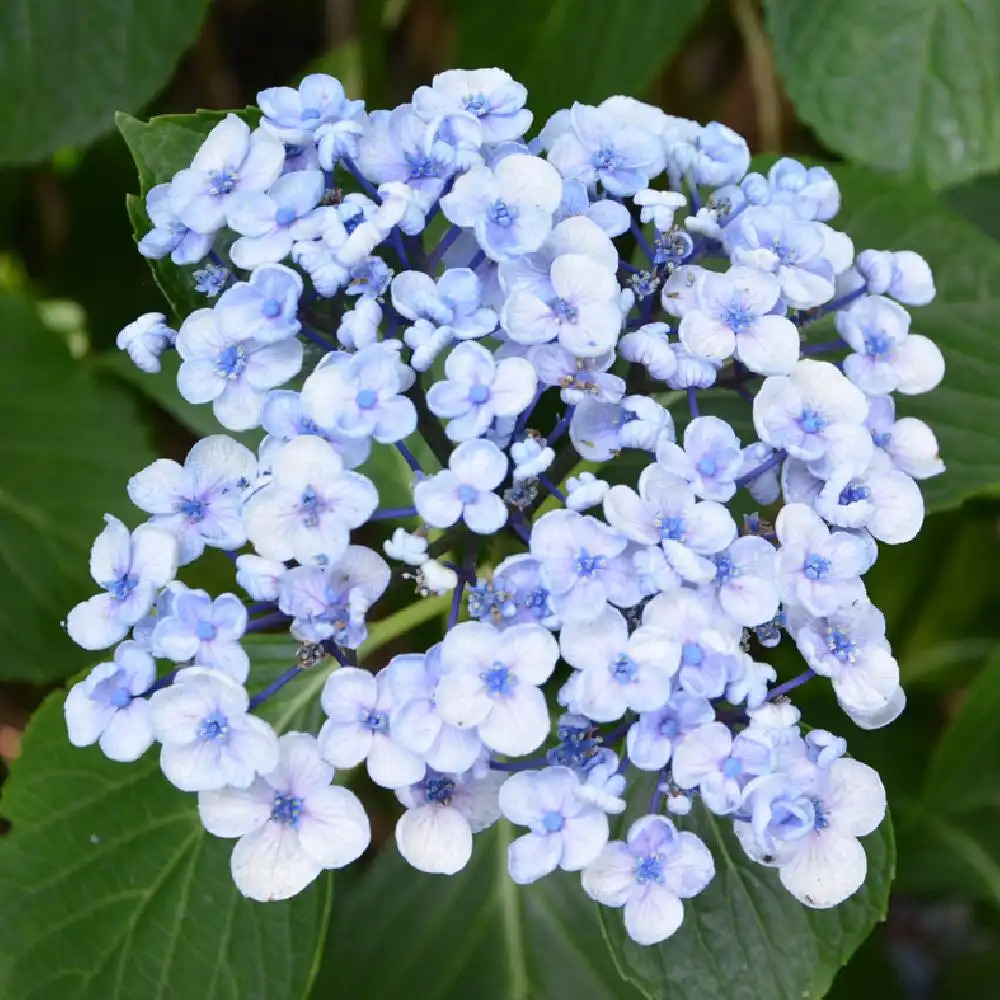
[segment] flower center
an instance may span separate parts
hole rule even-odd
[[[483,405],[490,397],[490,391],[488,386],[477,383],[469,387],[468,396],[469,401],[476,405]]]
[[[838,629],[828,627],[825,634],[828,651],[841,663],[854,663],[856,659],[857,647],[850,637]]]
[[[829,574],[831,567],[830,561],[823,557],[817,554],[811,554],[806,559],[803,566],[803,572],[807,579],[816,581],[825,579]]]
[[[282,227],[286,227],[296,220],[297,217],[294,209],[287,206],[280,206],[275,214],[275,221],[278,226]]]
[[[826,419],[811,407],[805,407],[802,412],[798,420],[800,426],[804,433],[811,434],[818,433],[823,430],[826,425]]]
[[[473,504],[479,496],[479,492],[475,487],[465,484],[458,486],[457,494],[458,498],[463,505]]]
[[[262,303],[261,310],[262,314],[265,318],[272,319],[277,317],[281,312],[281,304],[277,299],[269,298]]]
[[[512,211],[503,199],[497,198],[489,208],[488,213],[491,220],[496,224],[503,227],[509,226],[514,220],[514,215]]]
[[[685,528],[685,521],[683,517],[679,516],[662,516],[656,519],[656,525],[662,540],[670,540],[679,541],[683,540]]]
[[[204,502],[200,500],[191,498],[184,498],[177,506],[177,511],[185,517],[192,523],[198,523],[204,520],[206,513],[206,506]]]
[[[298,826],[304,803],[301,797],[276,793],[273,800],[270,819],[283,825],[294,827]]]
[[[455,789],[455,782],[449,778],[440,777],[428,779],[424,785],[424,792],[426,800],[430,803],[445,805],[450,805]]]
[[[360,721],[362,727],[372,732],[384,733],[389,731],[389,721],[388,714],[384,712],[373,709],[371,710],[363,710]]]
[[[488,99],[481,93],[465,95],[462,101],[462,106],[465,111],[477,117],[482,117],[489,113],[490,109],[490,105]]]
[[[672,717],[667,717],[662,720],[659,726],[659,731],[660,735],[668,739],[672,739],[678,735],[680,728],[676,719]]]
[[[552,302],[550,307],[553,315],[559,322],[574,323],[579,319],[579,310],[571,303],[562,297],[558,297]]]
[[[547,833],[557,833],[561,831],[565,825],[565,821],[562,815],[558,812],[554,810],[548,810],[543,814],[541,822],[544,829]]]
[[[866,485],[858,481],[852,481],[843,488],[838,497],[838,504],[845,506],[857,502],[869,500],[871,497],[871,489]]]
[[[300,117],[303,122],[315,120],[321,118],[321,112],[316,107],[306,107],[301,112]]]
[[[196,623],[195,632],[196,636],[199,640],[204,642],[214,640],[217,635],[217,629],[213,622],[206,620],[201,620]]]
[[[696,667],[701,665],[704,659],[704,654],[699,644],[692,642],[685,642],[682,647],[682,652],[681,659],[683,665]]]
[[[204,718],[198,726],[197,735],[200,741],[226,741],[229,732],[228,717],[216,710]]]
[[[600,574],[605,568],[607,563],[607,558],[602,555],[591,555],[585,548],[578,551],[575,566],[577,575],[583,577],[593,577]]]
[[[208,174],[210,185],[209,190],[209,194],[214,197],[221,197],[230,194],[234,190],[237,178],[235,172],[228,169],[224,169],[219,171],[212,171]]]
[[[320,517],[324,510],[323,502],[311,486],[307,486],[300,497],[299,512],[303,525],[310,528],[317,528],[320,522]]]
[[[367,410],[372,409],[378,401],[378,397],[376,391],[370,388],[363,388],[356,393],[355,402],[360,409]]]
[[[615,150],[609,147],[602,147],[595,156],[593,161],[594,165],[599,171],[612,172],[618,169],[621,165],[621,158]]]
[[[126,571],[119,579],[104,584],[105,588],[116,601],[125,601],[131,594],[139,583],[139,578]]]
[[[609,667],[610,672],[617,682],[624,684],[634,681],[638,670],[638,666],[632,658],[623,653],[618,655],[611,663]]]
[[[740,776],[743,772],[743,767],[741,762],[737,759],[731,757],[726,759],[721,768],[723,775],[727,778],[734,779]]]
[[[704,477],[711,477],[715,475],[717,471],[717,464],[714,458],[710,456],[704,456],[697,462],[696,467],[699,474]]]
[[[484,672],[480,675],[486,686],[486,693],[491,697],[510,697],[517,683],[517,678],[506,665],[498,662],[494,664],[492,668]]]
[[[719,584],[725,583],[739,575],[739,571],[733,562],[730,556],[724,553],[720,553],[713,557],[716,567],[716,571],[715,582]]]
[[[242,343],[225,347],[218,356],[215,367],[218,374],[229,380],[236,380],[241,376],[247,365],[247,355]]]
[[[635,881],[640,884],[659,883],[664,882],[663,865],[664,858],[660,854],[644,855],[637,859],[634,871]]]

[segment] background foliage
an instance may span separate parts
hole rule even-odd
[[[0,577],[0,757],[15,764],[0,800],[0,994],[9,1000],[372,997],[561,999],[868,997],[993,997],[1000,964],[1000,616],[1000,442],[1000,176],[1000,2],[993,0],[538,0],[170,0],[33,0],[0,9]],[[85,554],[106,510],[127,516],[124,480],[158,453],[181,458],[197,434],[214,428],[210,415],[179,400],[170,374],[139,378],[112,349],[116,331],[143,310],[170,311],[157,286],[185,313],[195,299],[167,264],[152,274],[135,251],[131,232],[146,225],[138,193],[185,164],[214,118],[186,116],[196,108],[243,108],[260,89],[318,69],[335,74],[371,107],[395,105],[440,68],[501,64],[528,86],[537,126],[556,108],[624,91],[678,115],[723,121],[747,135],[756,154],[796,154],[830,162],[845,196],[838,224],[862,247],[914,248],[934,266],[939,295],[914,324],[940,344],[949,366],[942,388],[910,406],[937,431],[949,472],[924,491],[932,514],[915,544],[883,551],[869,578],[871,597],[886,613],[910,703],[901,720],[883,732],[846,731],[853,754],[879,768],[888,786],[898,852],[888,919],[837,973],[885,907],[893,848],[889,825],[866,843],[877,874],[858,896],[831,914],[806,914],[756,869],[754,886],[721,848],[719,876],[680,936],[658,950],[625,945],[616,913],[599,916],[566,876],[521,891],[500,875],[510,831],[504,824],[480,838],[470,868],[450,881],[417,875],[388,846],[356,871],[323,880],[292,903],[261,907],[239,900],[228,881],[225,845],[202,833],[187,798],[156,777],[155,756],[127,769],[65,745],[61,690],[92,659],[66,640],[58,619],[88,591]],[[441,613],[440,603],[428,602],[390,616],[373,630],[368,660],[391,655],[407,632]],[[309,713],[323,676],[312,674],[267,706],[286,725],[315,728]],[[255,677],[262,685],[291,659],[289,643],[266,637],[253,642]],[[826,690],[804,692],[809,721],[847,730]],[[392,802],[369,800],[378,844],[391,834]],[[227,566],[209,560],[189,582],[225,587]],[[393,465],[373,473],[392,491]]]

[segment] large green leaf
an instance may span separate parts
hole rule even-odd
[[[59,624],[71,607],[97,589],[88,572],[88,551],[107,511],[130,517],[133,513],[124,490],[126,479],[153,459],[137,409],[125,391],[94,373],[88,360],[73,360],[64,342],[44,326],[30,303],[0,293],[0,396],[4,420],[0,426],[0,621],[0,677],[45,682],[74,673],[94,654],[85,654],[70,641]]]
[[[456,63],[468,67],[500,65],[528,88],[528,107],[535,113],[534,128],[539,129],[553,112],[577,101],[594,104],[614,94],[641,96],[659,71],[675,53],[706,7],[704,0],[672,0],[668,3],[651,4],[642,0],[548,0],[509,0],[500,9],[494,4],[455,0],[453,6],[458,32]]]
[[[812,0],[806,3],[787,0],[766,0],[767,23],[774,43],[775,64],[799,116],[814,128],[820,139],[839,153],[871,166],[918,175],[937,187],[955,183],[1000,166],[1000,65],[995,56],[1000,47],[1000,7],[992,0]]]
[[[189,166],[200,145],[214,126],[226,116],[226,112],[201,111],[195,114],[158,116],[145,123],[123,113],[116,115],[117,126],[129,148],[138,169],[141,196],[129,195],[127,199],[127,211],[137,239],[149,232],[150,224],[144,205],[145,194],[155,185],[169,181],[177,171]],[[167,258],[148,261],[157,282],[171,306],[179,322],[194,310],[211,303],[193,288],[193,267],[178,267]],[[253,123],[260,114],[254,108],[238,114]]]
[[[175,790],[160,774],[155,750],[133,765],[107,761],[96,748],[76,749],[67,743],[62,715],[62,693],[49,697],[29,725],[22,753],[4,790],[1,809],[13,830],[0,844],[0,994],[8,1000],[237,1000],[252,997],[298,1000],[307,994],[318,965],[330,905],[331,877],[327,875],[292,901],[264,905],[243,899],[232,884],[228,863],[232,842],[207,835],[198,819],[195,797]],[[279,728],[315,728],[317,694],[330,667],[320,667],[289,684],[268,704],[266,713]],[[295,642],[272,637],[249,641],[252,660],[251,687],[262,687],[294,662]]]
[[[712,816],[700,805],[678,825],[694,831],[706,842],[715,857],[716,875],[705,891],[684,903],[685,917],[680,930],[660,946],[642,947],[627,937],[620,912],[601,908],[601,921],[621,975],[638,986],[649,1000],[702,1000],[709,997],[730,1000],[795,1000],[824,996],[837,972],[887,912],[890,883],[894,873],[895,851],[891,821],[887,817],[878,831],[863,841],[868,857],[868,879],[861,889],[845,902],[829,910],[811,910],[801,905],[779,883],[777,872],[749,861],[731,831],[731,823]],[[630,794],[641,798],[637,787]]]
[[[912,249],[923,255],[933,268],[938,297],[929,306],[913,309],[912,330],[930,336],[945,354],[947,369],[943,383],[931,393],[915,397],[897,397],[897,411],[925,419],[936,432],[948,472],[921,485],[930,510],[944,510],[988,487],[1000,484],[1000,393],[996,392],[1000,381],[1000,246],[918,185],[904,183],[859,167],[834,167],[843,195],[843,207],[833,224],[851,236],[857,248]]]
[[[1000,803],[1000,742],[996,737],[996,720],[1000,712],[1000,655],[996,655],[977,677],[966,693],[961,707],[944,732],[932,756],[927,781],[925,798],[935,811],[951,813]]]
[[[0,5],[0,162],[26,162],[43,157],[64,146],[82,145],[112,127],[114,110],[122,108],[134,110],[146,103],[166,83],[178,59],[197,36],[207,0],[171,0],[166,4],[145,0],[33,0]]]
[[[593,905],[582,892],[578,877],[560,871],[529,887],[517,887],[506,871],[507,846],[513,834],[509,825],[504,822],[476,837],[472,860],[460,874],[448,877],[425,875],[410,868],[392,847],[386,849],[368,872],[355,879],[338,898],[327,951],[314,993],[314,1000],[405,997],[416,1000],[638,1000],[639,994],[619,979],[603,941]]]

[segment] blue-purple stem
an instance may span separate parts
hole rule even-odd
[[[370,516],[369,520],[374,521],[395,519],[415,516],[417,512],[415,507],[406,507],[402,508],[388,508],[377,510]]]
[[[432,252],[428,260],[429,270],[432,274],[442,259],[445,253],[461,235],[462,229],[457,226],[451,226],[442,236]]]
[[[402,265],[405,269],[409,270],[411,266],[405,247],[401,232],[398,227],[393,227],[390,233],[388,242],[396,253]]]
[[[697,389],[693,386],[687,387],[687,399],[690,412],[692,418],[698,418],[700,414],[697,399]]]
[[[377,189],[361,174],[353,160],[349,157],[345,156],[342,160],[343,165],[354,178],[361,186],[368,196],[372,198],[377,204],[381,204],[381,197],[378,193]]]
[[[545,756],[516,761],[501,761],[491,760],[488,765],[490,769],[505,772],[515,772],[545,767],[548,763],[547,758]]]
[[[150,695],[155,692],[172,684],[178,673],[178,669],[174,669],[156,680],[153,684],[142,693],[141,697],[145,697]]]
[[[570,405],[559,419],[546,439],[547,446],[550,445],[555,441],[559,439],[568,428],[572,418],[575,408],[574,406]]]
[[[325,351],[330,351],[334,347],[333,343],[307,325],[301,323],[301,332],[310,340]]]
[[[773,700],[804,684],[812,678],[815,674],[813,670],[809,669],[801,674],[775,687],[768,692],[767,699]]]
[[[737,488],[742,488],[757,478],[761,475],[782,462],[786,456],[785,450],[778,450],[770,456],[758,466],[735,480],[735,484]]]
[[[277,611],[252,620],[248,624],[246,631],[248,633],[253,633],[274,626],[287,624],[290,620],[289,616],[279,611]]]
[[[304,669],[297,665],[290,668],[277,678],[269,685],[252,696],[249,701],[249,709],[252,710],[269,698],[290,681],[300,674]]]
[[[538,483],[551,495],[563,503],[567,501],[564,493],[544,475],[539,475],[537,478]]]
[[[401,441],[396,441],[395,445],[398,451],[412,471],[418,473],[422,474],[422,470],[418,461],[406,445]]]
[[[525,544],[530,546],[530,532],[519,519],[512,517],[508,522],[508,526]]]
[[[807,356],[812,355],[822,354],[844,349],[848,346],[843,340],[837,340],[802,346],[802,354]]]
[[[654,815],[658,813],[663,795],[662,786],[666,779],[665,772],[661,771],[657,775],[656,785],[650,800],[649,813]]]

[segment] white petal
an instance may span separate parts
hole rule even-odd
[[[550,873],[557,867],[562,850],[562,838],[558,836],[545,836],[529,833],[513,841],[508,848],[508,869],[512,880],[519,884],[529,884]]]
[[[658,943],[668,938],[680,928],[683,918],[683,906],[680,900],[663,886],[656,883],[650,883],[631,893],[625,905],[624,916],[626,930],[629,936],[639,944],[650,945]]]
[[[464,868],[471,856],[472,848],[472,832],[468,822],[456,808],[434,804],[428,804],[417,808],[407,810],[397,823],[395,830],[396,843],[402,857],[412,866],[421,871],[438,874],[453,874]]]
[[[298,828],[299,843],[306,853],[325,868],[341,868],[356,860],[368,846],[371,836],[369,820],[358,798],[346,788],[332,786],[315,790],[306,797]]]
[[[242,837],[235,846],[231,860],[231,870],[235,884],[242,894],[252,899],[263,902],[287,899],[300,892],[319,875],[323,867],[302,849],[296,829],[288,825],[276,822],[267,822],[264,826]]]
[[[827,830],[807,838],[793,859],[779,869],[780,880],[787,890],[798,900],[808,906],[816,908],[829,908],[842,902],[855,892],[864,882],[867,865],[866,853],[858,840],[847,834]]]
[[[634,872],[636,860],[625,844],[620,841],[614,841],[605,845],[598,857],[583,870],[581,877],[582,887],[591,898],[606,906],[619,907],[624,905],[636,883]]]
[[[855,837],[864,836],[874,831],[884,819],[886,808],[886,792],[879,776],[870,766],[849,758],[840,758],[831,765],[829,773],[830,779],[829,787],[823,798],[823,805],[828,810],[831,827]]]
[[[258,780],[246,790],[228,788],[200,793],[198,797],[199,816],[207,831],[218,837],[240,837],[258,828],[267,821],[273,808],[274,790],[262,780]]]

